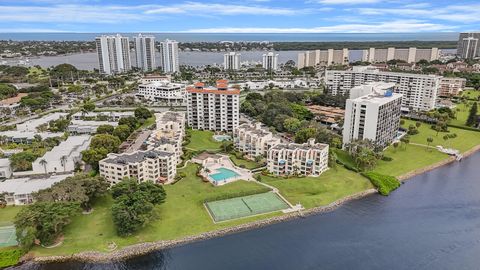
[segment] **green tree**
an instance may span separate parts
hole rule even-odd
[[[138,128],[139,123],[138,119],[132,116],[128,116],[130,117],[124,117],[119,120],[118,125],[128,125],[132,131]]]
[[[83,110],[87,111],[85,112],[90,112],[94,111],[96,106],[95,107],[95,103],[91,102],[85,102],[83,105]]]
[[[97,134],[113,134],[114,129],[115,128],[111,125],[105,124],[107,125],[102,125],[98,126],[97,130],[96,131]]]
[[[114,152],[115,154],[118,150],[118,148],[121,143],[121,141],[115,136],[107,134],[98,134],[93,137],[91,141],[90,148],[97,149],[103,148],[107,150],[110,153]]]
[[[152,117],[153,115],[151,111],[144,107],[139,107],[135,109],[134,114],[136,118],[141,119],[146,119]]]
[[[112,135],[117,136],[121,141],[125,141],[130,135],[131,134],[131,130],[129,126],[127,125],[118,125],[114,130]]]
[[[109,184],[103,177],[97,176],[90,176],[86,174],[77,174],[74,176],[68,177],[64,180],[56,183],[49,188],[41,190],[33,195],[36,200],[40,202],[76,202],[80,204],[83,209],[88,210],[91,208],[91,203],[94,199],[104,195],[107,191]]]
[[[468,117],[466,123],[467,126],[473,126],[477,124],[477,119],[478,107],[477,102],[474,102],[471,108],[470,109]]]
[[[43,166],[44,168],[45,174],[47,174],[47,170],[46,166],[48,162],[44,159],[41,159],[39,162],[39,164]]]
[[[118,235],[123,236],[130,235],[146,224],[150,220],[154,217],[153,212],[154,207],[164,202],[166,197],[166,194],[162,186],[149,181],[140,183],[135,179],[125,179],[111,188],[114,201],[112,208],[112,212],[114,223],[116,227]]]
[[[32,162],[36,160],[37,156],[30,151],[25,151],[11,155],[9,159],[10,160],[13,171],[22,171],[31,170],[32,168]]]
[[[64,202],[36,202],[36,203],[23,207],[20,212],[16,215],[14,223],[15,225],[17,239],[23,250],[27,251],[32,247],[37,238],[42,245],[49,245],[60,235],[64,227],[71,222],[71,218],[80,212],[80,208],[78,203]]]
[[[312,127],[307,127],[309,128],[305,128],[298,130],[298,131],[295,135],[295,142],[298,143],[304,143],[308,141],[308,139],[313,138],[315,138],[317,131],[316,129]]]
[[[428,137],[427,140],[427,149],[429,149],[430,144],[434,142],[432,141],[434,141],[432,137]]]
[[[301,127],[301,123],[302,124],[300,120],[294,117],[290,117],[286,119],[285,120],[283,124],[285,128],[288,132],[293,133],[297,132]]]

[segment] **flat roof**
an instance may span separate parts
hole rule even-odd
[[[11,179],[0,182],[0,193],[6,192],[16,194],[30,194],[37,191],[51,187],[55,183],[62,181],[68,177],[73,176],[73,174],[64,174],[60,175],[55,175],[45,178],[46,177],[33,179],[31,178],[23,178]]]
[[[133,153],[123,154],[107,157],[106,159],[102,160],[104,162],[116,164],[123,164],[121,165],[132,163],[137,163],[142,161],[146,159],[147,158],[151,158],[164,157],[173,156],[174,154],[169,152],[163,151],[153,150],[149,150],[151,151],[138,151]]]

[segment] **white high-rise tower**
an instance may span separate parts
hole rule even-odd
[[[224,69],[227,70],[236,70],[240,69],[240,58],[241,54],[236,52],[230,52],[225,54],[224,55]]]
[[[113,36],[109,36],[103,35],[95,39],[99,63],[99,67],[100,73],[105,74],[113,74],[125,72],[131,70],[130,54],[129,45],[129,41],[128,37],[123,37],[119,34]]]
[[[144,71],[151,71],[156,68],[155,61],[155,38],[152,36],[145,36],[140,34],[134,38],[136,58],[136,66]]]
[[[160,52],[161,56],[160,61],[161,61],[160,65],[165,73],[174,73],[179,71],[178,45],[178,42],[173,40],[168,40],[168,39],[160,43]]]
[[[267,54],[263,54],[263,67],[264,69],[273,71],[277,70],[278,66],[278,54],[276,54],[273,52],[268,52]]]

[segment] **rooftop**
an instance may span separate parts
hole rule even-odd
[[[136,163],[140,162],[148,158],[153,159],[160,157],[164,157],[173,156],[174,154],[169,152],[163,151],[153,150],[149,150],[151,151],[139,151],[132,153],[118,155],[116,154],[112,154],[108,157],[102,161],[109,163],[126,165],[124,164]]]
[[[7,180],[0,183],[0,193],[4,192],[18,194],[30,194],[37,191],[51,187],[52,185],[65,179],[70,176],[73,176],[73,174],[64,174],[62,175],[57,175],[51,176],[47,178],[37,178],[33,179],[29,178],[20,178]]]

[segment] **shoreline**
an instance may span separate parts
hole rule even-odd
[[[58,263],[70,261],[96,263],[105,263],[118,261],[148,254],[149,253],[187,244],[195,242],[214,238],[245,231],[264,227],[270,225],[299,218],[303,218],[311,215],[331,212],[345,203],[377,193],[377,189],[370,189],[350,195],[335,201],[325,206],[316,207],[298,212],[294,212],[279,216],[257,221],[247,223],[227,228],[206,232],[196,235],[173,240],[164,240],[152,242],[146,242],[127,246],[119,250],[108,253],[93,251],[88,251],[77,253],[70,255],[55,256],[35,257],[26,257],[19,263],[24,263],[29,261],[42,264],[51,263]],[[397,179],[402,182],[410,180],[416,176],[443,166],[453,163],[456,159],[450,156],[446,159],[426,167],[422,168],[400,175]],[[473,154],[480,150],[480,145],[478,145],[463,153],[464,158]]]

